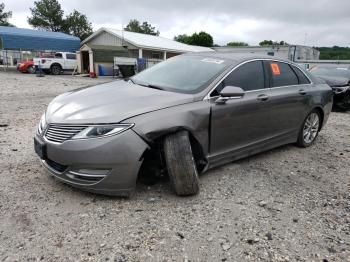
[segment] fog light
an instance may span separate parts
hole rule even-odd
[[[99,175],[106,176],[110,171],[109,169],[103,170],[105,169],[80,169],[76,171],[77,173],[82,174],[89,175],[93,175],[97,176]]]
[[[75,170],[70,170],[67,174],[67,176],[73,179],[86,180],[93,181],[97,181],[101,180],[109,174],[111,170],[109,169],[79,169]]]

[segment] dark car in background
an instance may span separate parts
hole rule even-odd
[[[114,195],[129,195],[134,191],[138,175],[149,166],[157,165],[168,173],[174,190],[179,195],[193,195],[199,191],[199,182],[198,175],[210,168],[286,144],[295,143],[301,147],[311,146],[315,141],[319,132],[326,122],[332,107],[333,92],[329,86],[291,62],[272,58],[267,56],[241,55],[224,52],[208,52],[180,55],[160,63],[134,76],[127,82],[122,80],[69,92],[56,97],[49,105],[41,119],[34,140],[35,150],[47,171],[60,180],[76,187],[93,192]]]
[[[333,109],[336,111],[345,111],[350,110],[350,70],[348,67],[332,66],[317,66],[309,70],[312,74],[322,79],[333,89],[334,95]]]

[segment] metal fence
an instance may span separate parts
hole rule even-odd
[[[16,64],[22,61],[27,61],[31,59],[36,56],[37,56],[37,52],[20,51],[14,50],[1,50],[0,48],[0,65],[3,67],[10,67],[18,65]]]

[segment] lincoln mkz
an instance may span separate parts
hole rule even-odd
[[[320,131],[325,124],[331,111],[333,98],[332,89],[321,80],[313,76],[293,63],[268,56],[240,55],[222,52],[201,53],[180,55],[158,64],[128,79],[76,90],[59,95],[48,106],[40,121],[34,140],[35,150],[46,170],[59,180],[87,191],[104,194],[129,196],[134,192],[137,179],[140,173],[154,165],[166,171],[176,195],[193,195],[199,191],[199,182],[198,175],[213,167],[223,164],[286,144],[293,143],[301,147],[308,147],[314,143]]]

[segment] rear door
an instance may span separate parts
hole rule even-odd
[[[276,137],[289,134],[297,134],[304,119],[308,112],[311,96],[310,92],[311,84],[310,80],[296,67],[286,62],[274,61],[264,61],[265,68],[269,73],[270,77],[271,95],[270,99],[271,113],[271,122],[273,129],[273,136]]]
[[[211,116],[210,139],[210,153],[213,158],[221,155],[230,154],[237,150],[256,144],[265,140],[270,136],[270,102],[269,98],[270,94],[270,90],[267,86],[263,62],[259,60],[245,63],[234,70],[225,78],[211,94],[212,111]],[[226,86],[235,86],[240,87],[245,91],[245,95],[241,98],[228,100],[225,104],[218,104],[214,102],[218,98],[220,91]]]

